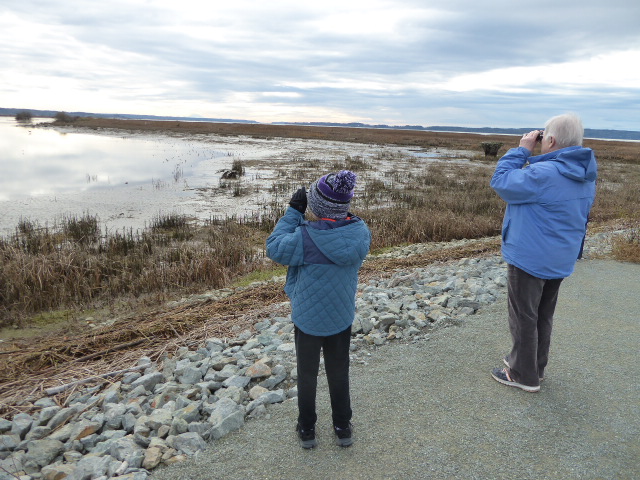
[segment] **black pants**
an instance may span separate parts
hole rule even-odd
[[[513,344],[509,357],[510,371],[513,379],[523,384],[533,386],[539,385],[539,378],[543,378],[548,359],[555,307],[562,278],[547,280],[535,277],[512,265],[508,265],[508,297],[509,323]]]
[[[295,332],[295,339],[297,362],[298,398],[298,405],[299,411],[298,422],[303,430],[308,430],[314,427],[317,420],[316,407],[316,396],[321,350],[323,352],[331,402],[333,425],[339,428],[344,428],[348,426],[352,416],[349,388],[349,350],[351,335],[351,327],[337,334],[325,337],[306,334],[296,327]]]

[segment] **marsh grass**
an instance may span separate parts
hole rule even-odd
[[[499,234],[505,205],[489,186],[495,161],[486,161],[476,140],[476,151],[467,164],[448,162],[430,163],[411,160],[394,150],[381,147],[378,157],[346,156],[342,160],[328,159],[283,161],[269,190],[272,199],[250,215],[213,217],[199,226],[191,219],[178,213],[158,214],[143,231],[124,230],[119,232],[101,231],[99,219],[88,214],[63,219],[52,227],[21,218],[12,236],[0,239],[0,325],[25,324],[31,316],[57,310],[100,308],[138,298],[161,299],[228,286],[239,279],[260,281],[282,273],[283,269],[265,258],[264,242],[286,209],[291,194],[302,185],[309,185],[324,173],[346,168],[355,171],[360,178],[351,211],[366,220],[372,231],[372,251],[382,251],[388,247],[410,243],[494,236]],[[591,214],[592,226],[621,219],[637,226],[640,220],[640,163],[637,143],[602,143],[602,152],[597,151],[600,167],[596,201]],[[417,138],[406,143],[423,148],[468,148],[468,137],[423,138],[419,143]],[[614,250],[621,260],[638,261],[638,229],[634,234],[616,241]],[[237,179],[220,185],[226,189],[245,188]],[[390,169],[378,169],[380,160],[390,165]]]
[[[249,222],[223,221],[213,222],[195,231],[183,216],[172,214],[154,219],[151,227],[142,232],[125,231],[95,236],[91,242],[82,229],[69,229],[68,225],[92,226],[90,233],[97,233],[98,219],[86,216],[53,228],[42,228],[25,220],[12,237],[0,239],[0,254],[2,258],[0,269],[0,326],[20,322],[29,314],[70,307],[85,308],[94,305],[109,304],[119,297],[171,292],[189,292],[226,286],[233,278],[256,269],[264,260],[263,248],[259,244],[257,230]]]
[[[616,260],[636,263],[640,263],[640,227],[633,229],[627,234],[614,238],[612,249],[612,254]]]

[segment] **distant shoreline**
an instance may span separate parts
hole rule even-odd
[[[117,129],[130,131],[159,133],[166,132],[186,134],[210,134],[226,136],[249,136],[259,138],[294,138],[370,144],[390,144],[421,148],[438,148],[458,150],[480,150],[480,142],[501,142],[507,148],[516,147],[518,143],[512,134],[418,130],[413,130],[355,127],[322,126],[312,125],[208,122],[200,122],[167,120],[122,119],[87,117],[77,117],[74,122],[64,123],[54,122],[33,126],[47,128],[62,127],[66,128],[95,130],[106,129]],[[585,138],[585,146],[593,148],[606,145],[629,145],[630,141],[622,139],[597,139]]]
[[[504,135],[509,136],[520,135],[543,126],[519,128],[493,127],[426,126],[414,125],[397,126],[381,124],[374,125],[354,122],[350,123],[324,122],[282,122],[262,123],[252,120],[215,118],[180,117],[126,114],[102,114],[83,112],[67,112],[71,117],[119,120],[140,120],[156,122],[170,122],[226,124],[306,127],[344,128],[400,131],[404,132],[409,131],[445,133],[461,133],[487,135]],[[608,129],[593,129],[585,128],[585,138],[597,140],[611,140],[640,141],[640,131]],[[37,110],[6,108],[0,108],[0,116],[13,116],[22,111],[29,111],[34,117],[53,118],[58,112],[46,110]]]

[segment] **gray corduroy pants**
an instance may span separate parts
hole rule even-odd
[[[557,301],[559,289],[563,278],[547,280],[538,278],[512,265],[508,265],[508,301],[509,325],[513,343],[512,349],[509,355],[510,374],[514,380],[524,385],[535,386],[539,385],[539,378],[543,378],[548,361],[549,352],[554,313]]]

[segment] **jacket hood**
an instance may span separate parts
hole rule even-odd
[[[562,175],[573,180],[581,182],[592,182],[596,180],[597,176],[597,165],[595,156],[592,149],[578,146],[573,146],[554,151],[543,155],[534,156],[529,158],[530,164],[546,161],[552,161],[556,166]]]
[[[319,250],[330,260],[338,265],[350,265],[362,262],[366,256],[369,250],[369,239],[368,228],[365,222],[358,218],[336,228],[326,229],[308,228],[307,232]],[[367,235],[363,235],[363,230],[367,231]]]

